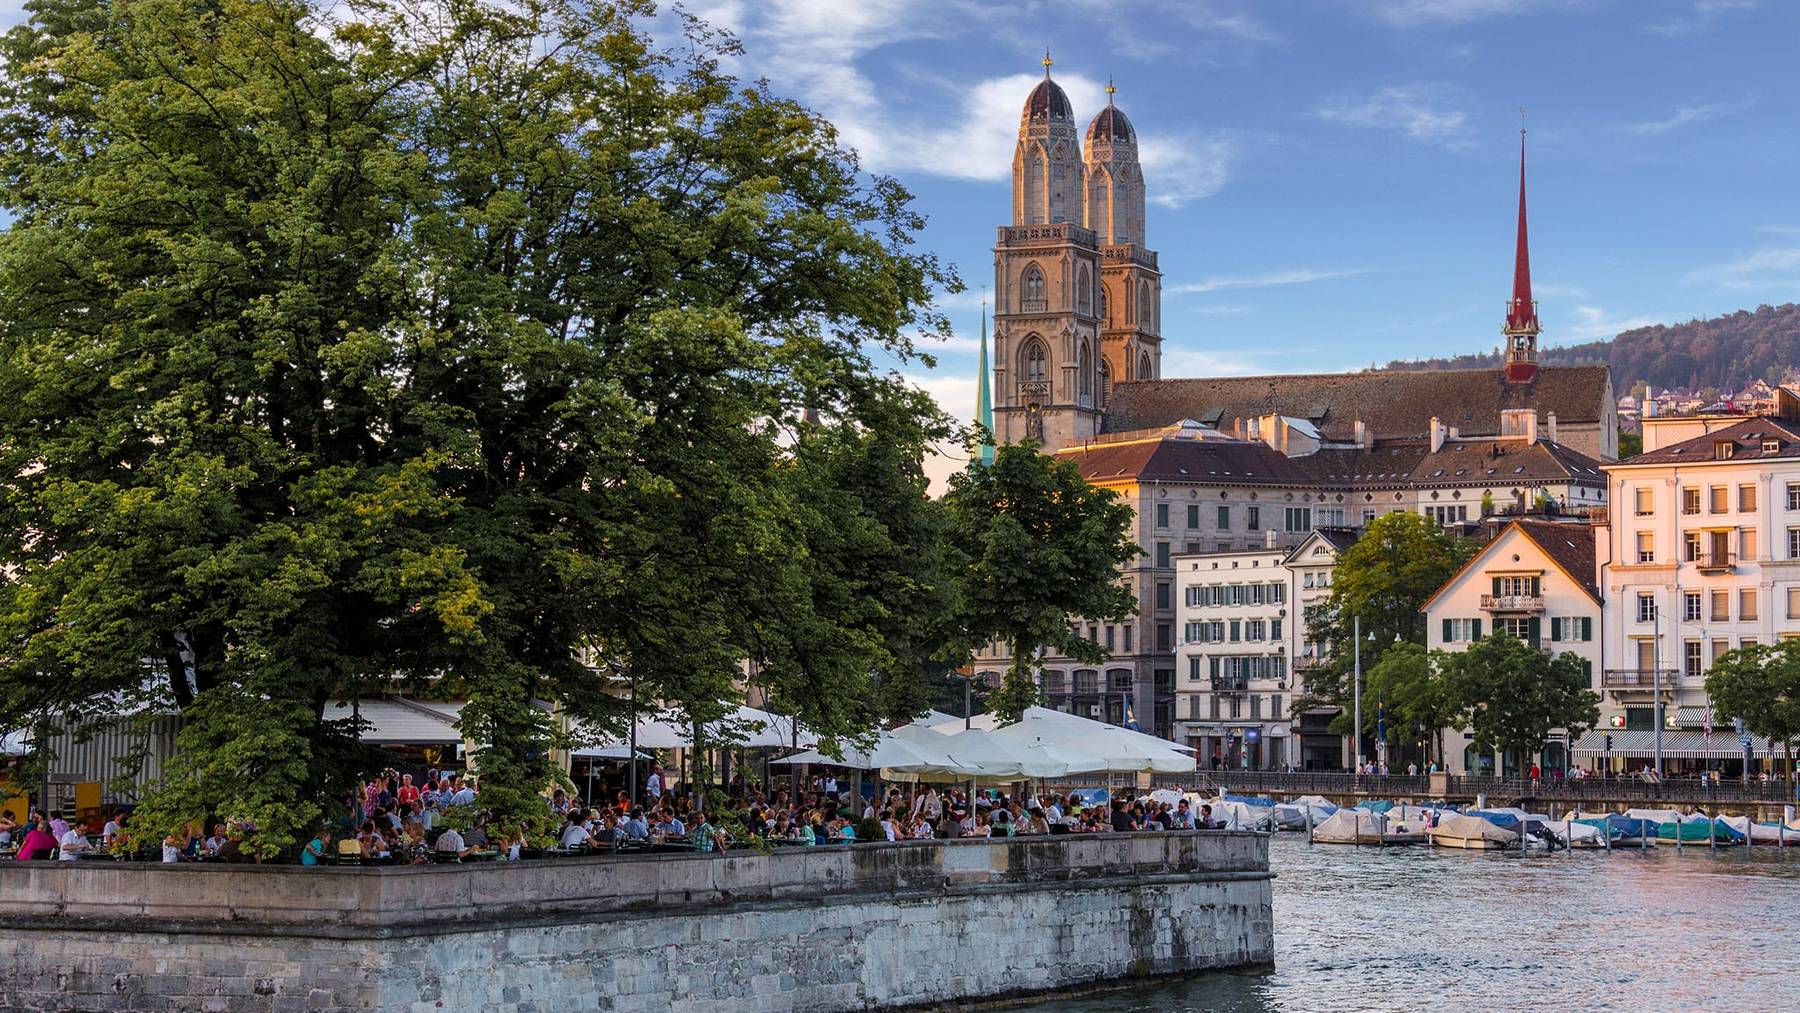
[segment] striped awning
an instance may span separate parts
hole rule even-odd
[[[1744,750],[1736,734],[1728,727],[1716,729],[1709,739],[1700,732],[1682,729],[1664,729],[1662,736],[1662,753],[1664,757],[1707,759],[1741,758]],[[1607,754],[1605,738],[1608,733],[1613,737],[1610,755],[1634,758],[1650,758],[1655,756],[1656,736],[1654,730],[1595,729],[1584,734],[1574,747],[1574,753],[1602,756]],[[1751,744],[1753,755],[1758,758],[1781,756],[1781,747],[1760,736],[1753,736]]]

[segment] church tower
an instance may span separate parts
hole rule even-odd
[[[1034,439],[1048,452],[1093,436],[1099,428],[1103,371],[1099,327],[1101,247],[1087,221],[1084,165],[1073,110],[1065,92],[1050,76],[1051,59],[1045,53],[1045,77],[1028,96],[1022,112],[1013,166],[1013,223],[999,228],[995,254],[993,405],[995,439],[1002,442]]]
[[[1506,340],[1505,367],[1507,382],[1517,384],[1529,384],[1537,377],[1537,340],[1540,330],[1535,301],[1532,297],[1528,249],[1525,180],[1525,131],[1521,129],[1519,200],[1514,273],[1512,297],[1509,302],[1503,332]]]
[[[1145,184],[1139,162],[1135,129],[1114,101],[1115,89],[1110,79],[1106,90],[1108,103],[1092,120],[1086,132],[1086,220],[1102,249],[1102,288],[1099,303],[1102,352],[1101,402],[1103,408],[1113,380],[1139,380],[1160,378],[1160,276],[1156,253],[1145,247]]]

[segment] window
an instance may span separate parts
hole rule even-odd
[[[1641,531],[1636,534],[1637,558],[1638,563],[1653,563],[1655,560],[1653,532]]]
[[[1210,706],[1210,719],[1217,720],[1221,718],[1221,698],[1216,695],[1209,696]]]
[[[1800,559],[1800,528],[1788,528],[1787,533],[1787,559]]]
[[[1301,508],[1289,507],[1285,509],[1285,529],[1290,532],[1302,532],[1311,530],[1311,508],[1299,507]]]
[[[1155,543],[1155,565],[1159,568],[1169,568],[1171,555],[1170,548],[1170,543],[1165,541]]]
[[[1158,528],[1165,528],[1169,527],[1169,505],[1166,503],[1157,503],[1155,510],[1155,526]]]
[[[1188,714],[1189,718],[1197,720],[1201,717],[1201,697],[1197,694],[1188,696],[1189,708]]]
[[[1260,642],[1266,640],[1264,620],[1248,620],[1245,625],[1245,640],[1252,642]]]
[[[1189,657],[1189,664],[1188,677],[1191,682],[1196,682],[1200,680],[1201,676],[1201,666],[1202,658],[1198,655]]]
[[[1241,718],[1242,703],[1242,698],[1238,696],[1232,696],[1228,698],[1229,715],[1230,719],[1236,720]]]
[[[1373,508],[1364,507],[1362,511],[1362,517],[1361,524],[1365,527],[1375,519],[1377,511]]]
[[[1310,589],[1314,587],[1314,574],[1310,571],[1303,574],[1303,588]]]
[[[1754,561],[1758,558],[1757,543],[1757,528],[1746,527],[1739,529],[1739,559],[1743,561]]]
[[[1684,560],[1691,562],[1699,560],[1701,553],[1701,546],[1700,533],[1693,531],[1688,531],[1683,533],[1684,555]]]
[[[1227,531],[1231,528],[1230,507],[1227,505],[1219,505],[1217,508],[1217,527],[1219,531]]]
[[[1092,369],[1091,355],[1087,344],[1084,340],[1079,346],[1077,363],[1078,371],[1078,392],[1081,397],[1091,397],[1093,392]]]
[[[1709,664],[1716,664],[1719,659],[1730,650],[1730,644],[1729,640],[1723,639],[1713,639],[1710,645],[1710,655]]]
[[[1148,353],[1140,354],[1139,365],[1138,379],[1152,379],[1152,375],[1151,360]]]
[[[1258,695],[1253,695],[1249,697],[1250,703],[1250,718],[1253,720],[1260,720],[1261,716],[1261,697]]]
[[[1699,622],[1702,618],[1702,611],[1701,596],[1699,592],[1683,592],[1683,617],[1685,622]]]
[[[1710,620],[1714,622],[1726,622],[1730,620],[1730,591],[1721,589],[1710,591]]]
[[[1551,642],[1584,642],[1591,641],[1592,635],[1591,617],[1551,617]]]
[[[1536,642],[1536,623],[1534,619],[1518,617],[1504,617],[1495,619],[1495,632],[1499,633],[1532,643]]]
[[[1025,312],[1042,311],[1045,298],[1045,280],[1042,270],[1035,264],[1029,264],[1023,273],[1021,281],[1021,297],[1028,304],[1035,304],[1024,309]]]
[[[1530,596],[1535,597],[1540,594],[1540,578],[1533,576],[1510,576],[1492,578],[1492,591],[1495,596]]]
[[[1756,510],[1757,498],[1756,493],[1757,489],[1756,485],[1746,484],[1738,486],[1738,511],[1743,512],[1752,512]]]
[[[1637,621],[1641,623],[1653,622],[1656,617],[1656,605],[1654,595],[1646,593],[1639,593],[1637,600]]]
[[[1156,626],[1157,648],[1159,652],[1166,653],[1173,650],[1173,624],[1163,623]]]
[[[1800,619],[1800,587],[1790,587],[1786,589],[1787,619]]]
[[[1791,483],[1786,486],[1786,498],[1788,510],[1800,510],[1800,483]]]
[[[1195,554],[1201,552],[1201,543],[1197,541],[1186,541],[1184,544],[1184,552],[1188,554]]]
[[[1231,541],[1222,540],[1215,543],[1216,552],[1230,552],[1233,548]]]
[[[1166,582],[1158,582],[1156,586],[1156,609],[1172,609],[1172,585]]]
[[[1635,501],[1635,513],[1639,516],[1646,516],[1651,514],[1653,509],[1653,490],[1649,487],[1639,487],[1634,491]],[[1698,508],[1696,499],[1695,512]]]
[[[1724,486],[1710,486],[1709,491],[1709,513],[1720,514],[1727,512],[1729,508],[1728,488]]]
[[[1282,637],[1282,630],[1283,620],[1279,618],[1270,620],[1270,639],[1274,641],[1280,641]]]
[[[1115,647],[1115,627],[1109,623],[1105,628],[1105,648],[1109,653],[1113,651]]]
[[[1280,720],[1282,717],[1282,699],[1280,695],[1272,693],[1269,697],[1269,716],[1271,720]]]
[[[1247,506],[1247,528],[1251,531],[1255,531],[1260,530],[1260,507],[1255,505]]]
[[[1703,673],[1702,644],[1697,640],[1688,640],[1683,643],[1684,653],[1684,675],[1691,679],[1700,678]]]
[[[1040,382],[1045,380],[1047,375],[1045,347],[1042,342],[1034,338],[1027,341],[1023,354],[1022,379],[1026,382]]]
[[[1186,510],[1186,526],[1189,530],[1200,528],[1200,507],[1196,504],[1189,504]]]
[[[1471,618],[1453,619],[1447,618],[1442,621],[1442,640],[1447,643],[1462,643],[1478,641],[1482,635],[1480,618]]]
[[[1132,652],[1133,648],[1133,635],[1134,627],[1129,624],[1122,626],[1123,651],[1128,654]]]
[[[1282,583],[1272,583],[1268,585],[1268,600],[1272,603],[1285,603],[1286,599],[1285,595],[1286,585]]]
[[[1758,619],[1758,593],[1756,589],[1746,588],[1739,591],[1738,613],[1740,621],[1749,621]]]
[[[1700,490],[1696,487],[1683,487],[1681,491],[1682,497],[1682,515],[1698,515],[1701,511],[1701,503]],[[1649,512],[1641,508],[1641,497],[1649,490],[1639,490],[1640,500],[1640,508],[1638,512],[1641,515]]]
[[[1079,270],[1077,288],[1077,309],[1083,316],[1091,312],[1092,304],[1092,275],[1087,265],[1083,264]]]

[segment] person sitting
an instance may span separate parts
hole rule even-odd
[[[94,849],[86,837],[87,823],[86,819],[77,819],[62,836],[58,843],[60,860],[73,861],[85,854],[93,853]]]
[[[474,849],[467,845],[463,837],[454,827],[444,829],[435,842],[435,850],[440,857],[453,857],[456,861],[468,856]]]
[[[415,824],[408,827],[407,835],[400,849],[402,856],[407,863],[413,865],[424,865],[430,861],[430,848],[427,843],[421,826]]]
[[[1208,830],[1219,829],[1219,823],[1214,819],[1213,810],[1210,804],[1203,804],[1200,808],[1200,812],[1197,822],[1197,829]]]
[[[207,854],[215,856],[220,852],[227,840],[226,829],[223,824],[215,824],[212,833],[204,842],[204,849]]]
[[[592,839],[592,835],[578,814],[571,814],[568,818],[558,836],[559,847],[568,850],[587,847]]]
[[[667,836],[682,837],[687,836],[687,828],[680,818],[671,810],[664,810],[656,826],[657,830]]]
[[[102,846],[110,849],[122,835],[128,814],[124,809],[114,810],[112,818],[104,824],[102,831]]]
[[[648,821],[642,809],[634,809],[625,823],[623,827],[626,837],[632,841],[645,841],[650,837]]]
[[[1171,817],[1172,822],[1171,829],[1189,830],[1194,829],[1194,818],[1188,800],[1184,798],[1178,802],[1177,807]]]
[[[26,861],[50,858],[55,853],[57,846],[57,839],[51,834],[48,820],[40,813],[24,833],[16,859],[20,861]]]

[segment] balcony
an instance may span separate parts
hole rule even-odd
[[[1603,688],[1614,689],[1654,690],[1659,680],[1657,669],[1603,669]],[[1679,671],[1675,669],[1661,669],[1660,674],[1660,683],[1665,691],[1672,691],[1677,687],[1679,680]]]
[[[1483,594],[1480,598],[1480,608],[1485,611],[1494,612],[1542,612],[1545,607],[1545,598],[1541,595],[1503,595]]]
[[[1216,675],[1211,677],[1211,687],[1214,692],[1237,693],[1247,692],[1248,686],[1248,677],[1241,675]]]
[[[1728,551],[1705,552],[1698,555],[1694,562],[1699,572],[1703,574],[1728,574],[1733,571],[1735,564],[1735,553]]]

